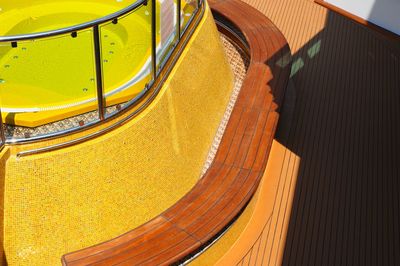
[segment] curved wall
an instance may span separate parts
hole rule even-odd
[[[190,190],[197,181],[211,143],[224,112],[233,86],[233,76],[226,60],[212,16],[208,10],[168,79],[152,104],[134,119],[117,129],[105,135],[75,146],[43,154],[19,158],[12,152],[6,163],[4,193],[4,246],[7,259],[9,265],[52,265],[59,264],[61,255],[76,250],[110,239],[138,226],[164,211]]]

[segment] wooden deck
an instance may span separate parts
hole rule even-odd
[[[300,163],[297,182],[282,265],[400,265],[400,101],[400,41],[388,39],[369,29],[339,15],[329,11],[309,0],[243,0],[267,15],[285,35],[293,52],[292,80],[294,84],[295,104],[292,108],[292,121],[280,120],[280,125],[286,124],[287,139],[278,136],[277,140],[300,157]]]

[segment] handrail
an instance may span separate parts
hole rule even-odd
[[[31,137],[19,138],[17,139],[5,137],[3,142],[0,146],[6,144],[20,144],[43,140],[44,139],[51,139],[62,135],[75,133],[87,129],[105,122],[129,109],[134,106],[150,91],[160,73],[165,68],[166,60],[162,62],[157,62],[158,55],[158,51],[156,39],[156,4],[157,0],[139,0],[119,11],[99,19],[74,26],[56,30],[44,32],[23,35],[5,36],[0,36],[0,42],[11,42],[11,47],[17,47],[19,41],[50,37],[69,33],[73,37],[77,37],[77,32],[85,29],[92,28],[93,34],[93,39],[95,66],[95,70],[97,94],[97,102],[98,120],[89,122],[79,127],[70,128],[60,131]],[[151,66],[152,76],[151,80],[137,96],[127,102],[127,104],[123,109],[111,114],[106,114],[106,108],[105,97],[103,87],[103,79],[101,53],[101,42],[99,32],[99,27],[103,24],[109,22],[116,24],[120,17],[130,13],[142,5],[147,6],[149,1],[153,2],[151,10],[152,15],[151,22],[151,58],[152,62]],[[185,28],[181,28],[181,0],[178,0],[177,9],[178,24],[175,34],[179,35],[171,50],[167,55],[165,59],[169,59],[180,43],[184,33],[192,22],[193,17],[189,20]],[[199,7],[203,5],[204,0],[197,0],[198,8],[193,12],[193,16],[199,11]],[[0,114],[0,133],[5,135],[2,119]]]
[[[97,96],[99,116],[99,120],[102,121],[105,119],[105,103],[103,87],[103,78],[102,73],[100,44],[99,25],[112,21],[114,21],[143,5],[147,5],[149,0],[137,0],[136,2],[123,9],[111,14],[98,19],[73,26],[67,27],[60,29],[36,33],[28,34],[5,36],[0,36],[0,42],[10,42],[13,47],[16,47],[18,42],[26,40],[33,40],[47,38],[67,34],[76,34],[76,32],[91,28],[93,29],[94,51],[95,55]],[[1,140],[0,145],[1,149],[7,141],[5,135],[1,112],[0,113],[0,136]],[[152,16],[156,16],[154,12]]]
[[[94,26],[106,23],[111,21],[124,15],[129,13],[142,5],[147,5],[148,0],[137,0],[136,2],[121,10],[111,14],[98,19],[73,26],[67,27],[60,29],[42,32],[29,34],[16,35],[4,36],[0,36],[0,42],[16,42],[26,40],[39,39],[43,38],[56,36],[75,32],[94,27]]]
[[[164,70],[164,75],[160,76],[159,82],[155,84],[154,91],[148,99],[136,110],[117,122],[105,128],[90,134],[69,141],[30,150],[27,150],[18,152],[17,157],[23,157],[43,153],[60,149],[78,144],[92,139],[107,133],[122,125],[128,121],[135,116],[150,104],[150,103],[154,98],[164,82],[165,82],[168,76],[183,50],[186,46],[189,40],[188,38],[182,38],[182,42],[177,51],[175,56],[171,56],[171,64],[168,64]],[[204,1],[200,1],[199,4],[201,8],[199,12],[199,17],[193,22],[195,23],[192,28],[188,34],[189,37],[200,22],[199,20],[204,14],[204,7],[203,5]],[[10,142],[6,141],[6,144],[20,144],[17,142]],[[57,135],[44,136],[47,138],[57,137]],[[70,132],[76,132],[78,129],[71,129]],[[39,139],[31,138],[32,141],[41,140]],[[92,126],[97,124],[99,122],[93,122]],[[141,98],[142,95],[138,95],[137,99]],[[147,92],[146,91],[141,93],[143,94]]]
[[[168,60],[170,60],[173,53],[177,51],[179,57],[180,52],[176,49],[182,42],[185,43],[185,39],[193,33],[191,30],[187,37],[183,37],[190,25],[192,25],[194,16],[198,15],[199,11],[204,4],[204,0],[197,0],[197,9],[193,11],[192,16],[183,28],[181,24],[181,5],[179,0],[176,6],[176,16],[179,23],[176,27],[175,34],[177,34],[177,38],[170,50],[162,61],[158,62],[158,50],[156,40],[156,4],[157,0],[139,0],[119,11],[105,17],[86,23],[70,27],[52,31],[24,35],[6,36],[0,37],[0,42],[11,42],[11,47],[18,47],[18,41],[55,36],[59,34],[70,33],[72,37],[77,37],[77,31],[92,27],[93,35],[93,39],[94,57],[97,93],[96,101],[97,103],[98,119],[86,123],[77,127],[68,128],[60,131],[42,134],[35,136],[30,136],[22,138],[7,137],[0,112],[0,135],[4,136],[0,147],[6,144],[11,145],[15,145],[40,141],[46,139],[52,139],[62,136],[76,133],[110,121],[110,119],[124,113],[133,107],[151,91],[154,93],[159,90],[152,88],[156,83],[156,79],[159,79],[159,73],[164,70]],[[111,114],[106,113],[105,95],[103,89],[103,81],[102,64],[100,46],[100,37],[96,29],[100,28],[100,24],[110,22],[116,24],[121,16],[128,14],[143,5],[146,7],[149,1],[153,4],[152,8],[151,29],[151,58],[152,62],[151,67],[151,79],[145,86],[141,92],[132,99],[128,101],[126,106],[120,110],[116,111]],[[142,106],[139,106],[138,110],[143,110]],[[146,99],[144,105],[148,104]],[[153,98],[154,94],[149,97]],[[134,114],[138,113],[135,110]],[[132,117],[132,114],[127,117]],[[116,124],[119,124],[117,120]]]

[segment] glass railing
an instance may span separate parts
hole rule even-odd
[[[0,32],[0,54],[0,58],[1,140],[0,144],[37,140],[74,132],[101,122],[136,104],[152,87],[193,19],[199,11],[202,0],[139,0],[119,11],[105,17],[81,24],[55,30],[45,31],[49,27],[44,15],[28,22],[24,19],[10,26],[8,33]],[[13,36],[12,33],[21,31],[25,26],[33,33]],[[0,18],[8,14],[0,12]],[[61,14],[67,17],[75,15]],[[53,21],[56,14],[51,14]]]

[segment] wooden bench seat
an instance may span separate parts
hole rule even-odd
[[[213,163],[205,175],[192,190],[173,206],[151,221],[125,234],[104,243],[62,256],[63,265],[132,265],[136,264],[145,265],[171,264],[183,260],[209,243],[239,214],[249,201],[256,190],[266,166],[279,115],[278,112],[290,74],[290,50],[285,39],[278,29],[261,13],[239,0],[208,0],[212,10],[236,26],[244,35],[249,46],[250,63],[245,80]]]

